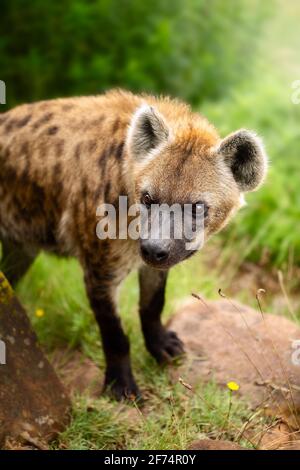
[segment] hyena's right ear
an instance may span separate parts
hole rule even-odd
[[[158,111],[153,107],[145,104],[138,108],[133,117],[128,131],[127,144],[131,154],[133,155],[136,160],[141,161],[149,156],[151,151],[157,148],[162,144],[167,142],[169,135],[169,129],[164,119]]]
[[[245,129],[241,129],[226,137],[220,144],[217,152],[222,155],[226,163],[229,167],[241,192],[254,191],[263,181],[267,171],[267,158],[261,139],[253,132]]]

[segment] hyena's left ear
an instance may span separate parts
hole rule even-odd
[[[155,149],[160,145],[167,142],[169,135],[169,129],[164,119],[158,111],[153,107],[145,104],[138,108],[133,116],[128,133],[127,142],[129,150],[136,160],[141,161],[149,156],[151,150]]]
[[[267,157],[262,143],[259,137],[257,137],[255,133],[244,129],[241,129],[227,136],[220,144],[218,148],[218,153],[222,155],[226,163],[230,168],[233,174],[234,178],[242,192],[255,190],[262,182],[265,177],[267,169]]]

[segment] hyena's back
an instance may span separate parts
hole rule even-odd
[[[57,246],[60,238],[59,250],[72,250],[76,237],[85,237],[84,233],[80,234],[81,227],[85,227],[85,234],[89,225],[95,223],[95,211],[98,204],[104,200],[114,200],[120,192],[121,164],[126,129],[132,113],[138,104],[137,98],[130,94],[117,93],[110,96],[87,97],[53,100],[20,106],[0,115],[0,235],[22,242],[48,247]]]

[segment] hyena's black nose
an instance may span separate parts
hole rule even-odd
[[[144,259],[149,262],[156,264],[161,263],[167,260],[168,256],[169,256],[170,250],[169,246],[165,245],[160,245],[162,244],[152,240],[146,240],[148,241],[144,241],[141,245],[141,252]]]

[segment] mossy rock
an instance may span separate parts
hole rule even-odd
[[[5,361],[0,362],[0,446],[5,447],[8,441],[23,442],[25,436],[30,439],[46,442],[56,436],[59,431],[63,430],[69,420],[70,401],[63,387],[49,362],[40,347],[36,335],[32,329],[29,319],[24,309],[18,300],[5,276],[0,271],[0,338],[5,351]]]

